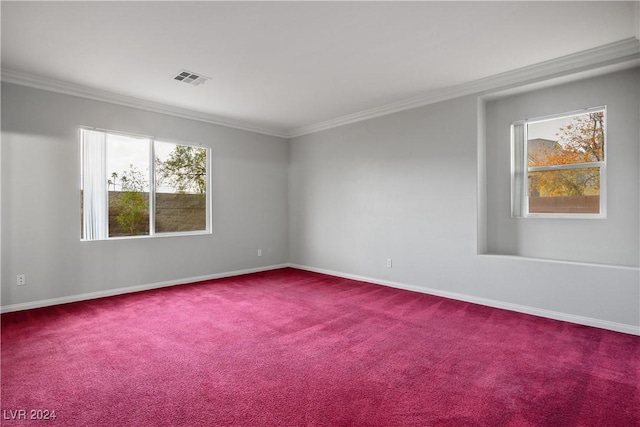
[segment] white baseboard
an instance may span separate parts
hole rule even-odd
[[[588,326],[589,326],[640,336],[640,327],[632,325],[624,324],[593,318],[575,315],[527,306],[462,294],[390,281],[381,280],[369,277],[350,274],[302,265],[294,264],[288,264],[289,267],[349,279],[355,280],[433,295],[447,298],[526,314]]]
[[[288,267],[288,263],[275,265],[218,273],[208,275],[185,278],[121,288],[95,292],[74,295],[30,302],[1,306],[0,312],[5,313],[44,307],[55,305],[88,300],[142,291],[189,283],[235,276],[272,270]]]
[[[291,263],[281,264],[212,274],[128,287],[88,293],[2,306],[0,312],[4,313],[25,310],[106,297],[172,286],[266,271],[289,267],[349,279],[438,296],[526,314],[594,327],[640,336],[640,327],[554,311],[494,300],[403,283],[383,280],[365,276],[356,275]]]

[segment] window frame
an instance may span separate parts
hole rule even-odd
[[[212,151],[211,147],[197,143],[180,141],[167,138],[160,138],[152,136],[105,129],[86,126],[78,126],[79,154],[80,165],[79,166],[80,190],[84,189],[84,170],[83,153],[84,147],[82,135],[82,131],[92,131],[132,138],[149,139],[149,176],[149,198],[148,202],[149,216],[149,234],[121,236],[109,236],[108,222],[106,230],[107,238],[90,239],[84,238],[81,226],[80,237],[81,242],[91,242],[154,238],[205,235],[212,235],[211,173]],[[177,145],[194,147],[206,150],[206,181],[205,204],[205,229],[201,230],[183,231],[156,232],[156,151],[155,142],[169,143]],[[108,187],[104,197],[108,197],[109,192]],[[107,223],[109,207],[107,203]],[[84,222],[84,216],[80,219]]]
[[[570,219],[607,219],[607,190],[606,179],[607,175],[608,147],[608,121],[607,106],[593,107],[517,121],[511,123],[511,216],[517,218]],[[556,165],[529,167],[528,162],[528,125],[537,123],[589,114],[596,112],[604,112],[603,149],[603,161],[577,163]],[[538,212],[534,213],[529,212],[529,172],[554,171],[576,169],[595,168],[599,169],[600,178],[599,199],[599,213],[564,213],[556,212],[542,213]],[[518,126],[522,126],[522,130],[517,130]]]

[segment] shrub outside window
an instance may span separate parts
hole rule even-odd
[[[574,112],[515,122],[511,125],[512,139],[512,216],[519,217],[606,218],[606,107],[598,107]]]
[[[81,202],[82,240],[103,240],[113,238],[184,234],[197,234],[210,233],[209,183],[210,171],[210,149],[193,144],[156,140],[152,138],[98,130],[81,128],[80,133],[81,157]]]

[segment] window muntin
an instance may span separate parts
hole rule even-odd
[[[80,132],[81,150],[81,178],[82,204],[81,209],[82,231],[81,240],[103,240],[111,238],[210,233],[210,198],[209,194],[210,162],[210,148],[180,142],[158,141],[151,138],[83,128]]]
[[[518,217],[547,217],[602,218],[606,217],[606,194],[605,190],[606,166],[605,154],[606,150],[606,110],[603,106],[581,111],[512,123],[512,215]]]

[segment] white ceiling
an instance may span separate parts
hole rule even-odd
[[[190,110],[232,122],[249,124],[285,135],[327,121],[410,99],[425,93],[462,84],[634,37],[637,30],[638,10],[636,2],[176,2],[1,2],[2,72],[18,72]],[[183,68],[212,78],[202,86],[191,86],[171,79]]]

